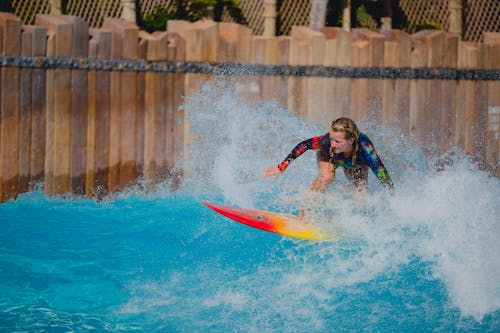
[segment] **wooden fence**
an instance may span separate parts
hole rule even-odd
[[[183,96],[192,94],[210,75],[178,72],[74,67],[62,65],[49,67],[1,65],[0,83],[0,201],[5,201],[31,189],[36,183],[43,182],[45,191],[52,194],[77,193],[92,196],[117,191],[133,184],[139,176],[151,183],[170,177],[180,177],[171,173],[188,137],[185,111],[177,110]],[[267,38],[255,36],[245,27],[230,23],[169,21],[167,32],[148,34],[123,20],[107,18],[100,29],[89,29],[88,24],[78,17],[59,15],[38,15],[34,26],[23,26],[19,18],[10,13],[0,13],[0,54],[4,57],[47,57],[54,59],[144,60],[148,63],[160,61],[231,62],[271,65],[311,65],[364,68],[369,66],[404,68],[500,69],[500,33],[485,33],[484,43],[461,42],[456,35],[438,31],[425,31],[412,35],[396,30],[376,32],[363,29],[346,32],[337,28],[326,28],[318,32],[305,27],[294,27],[290,36]],[[335,117],[348,116],[358,120],[368,115],[383,126],[396,127],[419,142],[436,144],[443,149],[456,145],[477,158],[479,163],[499,176],[500,124],[500,83],[499,79],[479,80],[378,79],[339,77],[330,78],[297,76],[245,75],[241,80],[260,88],[247,96],[254,101],[273,99],[296,114],[326,127]]]

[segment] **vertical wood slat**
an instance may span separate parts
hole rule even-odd
[[[165,135],[164,122],[164,113],[163,102],[165,101],[160,100],[163,91],[162,87],[164,83],[159,73],[147,72],[144,76],[145,93],[144,102],[144,178],[149,184],[153,184],[159,177],[160,170],[164,162],[164,140],[161,139]],[[161,56],[161,38],[156,37],[148,34],[145,38],[146,48],[146,61],[164,60]]]
[[[423,93],[425,97],[422,104],[422,110],[420,114],[420,135],[418,139],[424,147],[424,150],[430,153],[436,153],[441,150],[439,145],[440,139],[440,132],[441,108],[443,97],[443,82],[440,80],[428,80],[420,82],[419,89],[423,89]],[[414,35],[414,39],[424,44],[425,48],[421,49],[424,53],[419,65],[422,67],[442,67],[444,63],[444,47],[445,33],[433,30],[426,30]]]
[[[495,176],[500,177],[500,93],[500,81],[490,81],[482,84],[482,86],[487,92],[487,128],[483,129],[485,133],[485,161],[486,165],[492,172]],[[482,64],[483,68],[488,69],[500,69],[500,33],[485,33],[482,54],[483,59]]]
[[[410,96],[409,92],[410,86],[410,80],[383,80],[382,107],[382,125],[387,128],[399,128],[404,135],[409,135],[410,123],[409,104],[410,106]],[[405,33],[398,30],[383,30],[382,32],[386,39],[384,45],[384,66],[391,67],[410,67],[411,63],[411,43],[410,36]]]
[[[21,76],[19,68],[7,67],[1,67],[0,94],[0,202],[5,201],[11,198],[16,198],[19,192],[19,166],[20,102],[20,84]],[[3,55],[9,55],[16,56],[20,55],[21,49],[21,23],[20,19],[13,15],[8,13],[0,13],[0,25],[2,33],[1,40],[1,51]]]
[[[184,60],[191,61],[196,61],[207,62],[216,61],[217,57],[218,40],[217,33],[217,23],[208,20],[191,23],[185,21],[173,20],[169,20],[167,24],[167,31],[179,34],[180,37],[184,39]],[[180,81],[184,86],[182,89],[185,95],[191,95],[200,90],[203,84],[210,79],[210,75],[196,74],[183,74],[184,80]],[[183,149],[191,143],[191,138],[189,134],[189,124],[188,119],[190,110],[182,110],[177,113],[179,115],[178,119],[182,124],[183,133],[179,136],[183,138]],[[189,170],[183,170],[185,173]]]
[[[352,110],[355,112],[354,117],[357,121],[364,118],[367,120],[372,120],[378,123],[381,123],[381,112],[377,111],[382,109],[382,90],[383,80],[371,78],[369,79],[359,79],[354,81],[354,84],[358,86],[363,96],[360,100],[358,107]],[[356,45],[356,41],[360,41],[360,53],[352,60],[357,62],[360,67],[369,67],[374,66],[379,67],[383,66],[384,56],[384,35],[366,29],[353,29],[353,45]],[[351,93],[357,94],[356,88]],[[352,101],[358,97],[352,96]]]
[[[78,194],[84,194],[86,187],[86,157],[88,97],[88,80],[87,71],[81,70],[71,70],[71,119],[70,176],[70,192]],[[73,28],[72,57],[87,57],[88,53],[89,25],[79,17],[65,16]]]
[[[251,55],[251,63],[270,65],[288,65],[290,37],[285,36],[275,37],[271,37],[253,36],[252,40]],[[281,105],[286,106],[287,83],[288,79],[286,77],[276,76],[262,76],[258,78],[258,84],[260,92],[260,100],[271,101],[275,101]]]
[[[108,192],[108,181],[110,161],[109,157],[110,141],[110,110],[111,96],[110,92],[111,80],[111,74],[106,71],[89,71],[89,101],[88,120],[87,143],[86,195],[101,197]],[[91,44],[91,51],[89,56],[93,58],[106,60],[111,58],[111,32],[104,29],[93,30]]]
[[[43,69],[36,68],[32,70],[32,86],[31,109],[32,113],[31,117],[30,150],[30,177],[29,182],[31,187],[35,186],[43,181],[44,169],[46,126],[46,71]],[[32,56],[42,56],[46,55],[47,49],[47,31],[45,28],[36,26],[24,26],[23,29],[25,33],[31,34],[33,43],[32,48]]]
[[[350,114],[350,108],[351,80],[347,78],[333,78],[325,80],[324,86],[324,101],[325,111],[329,116],[332,121],[340,117],[347,116]],[[326,40],[324,65],[329,66],[346,67],[351,65],[351,45],[352,41],[351,34],[340,28],[324,28],[320,31],[325,34]]]
[[[19,190],[18,188],[19,193],[26,192],[29,190],[30,177],[31,141],[31,130],[32,120],[31,120],[33,112],[32,107],[32,75],[33,69],[29,68],[22,68],[20,71],[20,105],[19,122],[20,126],[19,131]],[[21,40],[21,55],[26,56],[31,56],[33,52],[33,34],[28,30],[22,31]]]
[[[323,84],[324,80],[320,78],[307,78],[302,77],[291,80],[292,90],[290,93],[293,109],[297,115],[304,117],[316,123],[324,123],[326,117],[323,111]],[[296,27],[292,27],[290,47],[290,58],[289,63],[292,65],[322,65],[324,62],[324,56],[325,38],[322,33],[306,27]],[[293,89],[296,92],[294,97]]]
[[[439,144],[441,152],[444,152],[448,150],[454,145],[455,129],[454,125],[455,121],[456,104],[456,100],[455,96],[457,87],[457,83],[455,81],[447,80],[443,80],[441,90],[442,96],[440,105],[439,106],[439,135],[438,133]],[[446,68],[456,68],[458,60],[458,52],[459,38],[457,34],[446,33],[444,36],[444,40],[443,61],[442,66]]]
[[[457,108],[457,131],[455,137],[458,145],[463,148],[466,153],[474,154],[474,129],[477,118],[475,92],[475,83],[471,81],[462,81],[458,83]],[[464,69],[469,69],[477,65],[479,52],[477,45],[473,43],[461,43],[459,52],[458,63],[459,68]]]
[[[137,114],[137,72],[122,72],[115,78],[120,80],[119,87],[114,88],[119,92],[119,105],[112,106],[112,114],[113,118],[111,121],[112,126],[116,123],[117,127],[113,133],[113,143],[114,147],[110,148],[117,166],[117,170],[111,165],[113,172],[113,181],[117,181],[113,185],[113,189],[120,190],[133,184],[137,177],[137,167],[136,163],[137,153],[137,134],[136,130]],[[117,58],[135,60],[138,58],[138,44],[139,40],[138,33],[139,31],[136,25],[117,19],[112,19],[106,18],[102,27],[111,30],[116,37],[121,40],[121,49],[116,51],[121,55]],[[117,152],[112,151],[117,148]]]
[[[179,109],[182,99],[185,95],[185,85],[186,75],[181,73],[167,73],[167,83],[166,87],[167,91],[166,97],[168,98],[166,111],[167,131],[166,141],[167,167],[170,175],[173,180],[173,186],[177,186],[182,176],[182,170],[174,169],[175,163],[181,159],[181,153],[184,147],[185,137],[184,138],[185,116],[184,112]],[[168,40],[167,59],[172,60],[180,61],[186,58],[186,49],[185,42],[178,33],[168,32],[167,36]]]
[[[71,70],[67,69],[54,69],[48,77],[47,94],[53,99],[47,107],[47,140],[45,179],[50,183],[47,189],[49,193],[64,194],[70,192],[71,156],[71,120],[72,114],[71,109],[72,105],[71,100]],[[63,17],[58,15],[37,15],[36,21],[38,25],[45,27],[51,36],[53,45],[53,56],[60,57],[71,57],[73,52],[73,24]]]
[[[425,144],[427,136],[426,135],[426,129],[429,126],[427,122],[428,117],[426,105],[427,95],[427,90],[423,87],[426,83],[425,80],[412,80],[410,83],[410,136],[418,145]],[[423,40],[422,36],[422,32],[411,36],[412,42],[411,65],[412,68],[422,68],[427,66],[428,46]]]

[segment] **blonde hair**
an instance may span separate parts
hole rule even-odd
[[[352,163],[354,166],[358,150],[359,131],[356,123],[352,119],[348,118],[338,118],[332,122],[331,127],[332,131],[337,132],[344,132],[344,136],[346,140],[354,138],[353,145]]]

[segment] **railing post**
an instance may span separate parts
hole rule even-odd
[[[327,0],[311,0],[310,21],[309,27],[312,29],[320,29],[324,27],[327,7]]]
[[[50,0],[50,9],[49,14],[54,15],[58,15],[62,14],[61,7],[61,0]]]
[[[342,20],[342,29],[345,31],[350,31],[351,29],[351,1],[349,0],[345,0],[344,4]]]
[[[122,7],[121,18],[126,21],[130,23],[136,24],[136,15],[135,0],[121,0]]]
[[[19,90],[20,82],[20,69],[13,67],[2,67],[0,78],[0,202],[17,197],[19,190],[19,152],[20,110],[20,94]],[[0,13],[0,39],[2,46],[0,46],[0,54],[11,56],[19,56],[21,51],[21,22],[19,18],[9,13]]]
[[[273,37],[275,36],[276,26],[276,19],[277,15],[276,4],[276,0],[264,0],[264,10],[263,14],[264,20],[264,29],[263,36],[266,37]]]
[[[462,8],[463,8],[462,4],[462,0],[449,0],[448,2],[449,16],[449,32],[452,33],[456,33],[462,36]]]

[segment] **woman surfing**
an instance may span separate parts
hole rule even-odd
[[[317,151],[317,161],[319,174],[314,180],[310,188],[312,191],[325,192],[334,179],[336,170],[340,166],[342,166],[346,177],[353,186],[357,194],[362,196],[366,193],[368,182],[368,168],[370,168],[382,184],[390,189],[393,189],[393,183],[385,167],[377,153],[373,144],[366,134],[359,132],[358,128],[354,121],[348,118],[339,118],[333,122],[328,133],[308,139],[299,143],[295,147],[282,162],[275,166],[268,167],[261,176],[264,178],[271,176],[276,177],[280,175],[284,172],[291,162],[308,150],[312,149]]]

